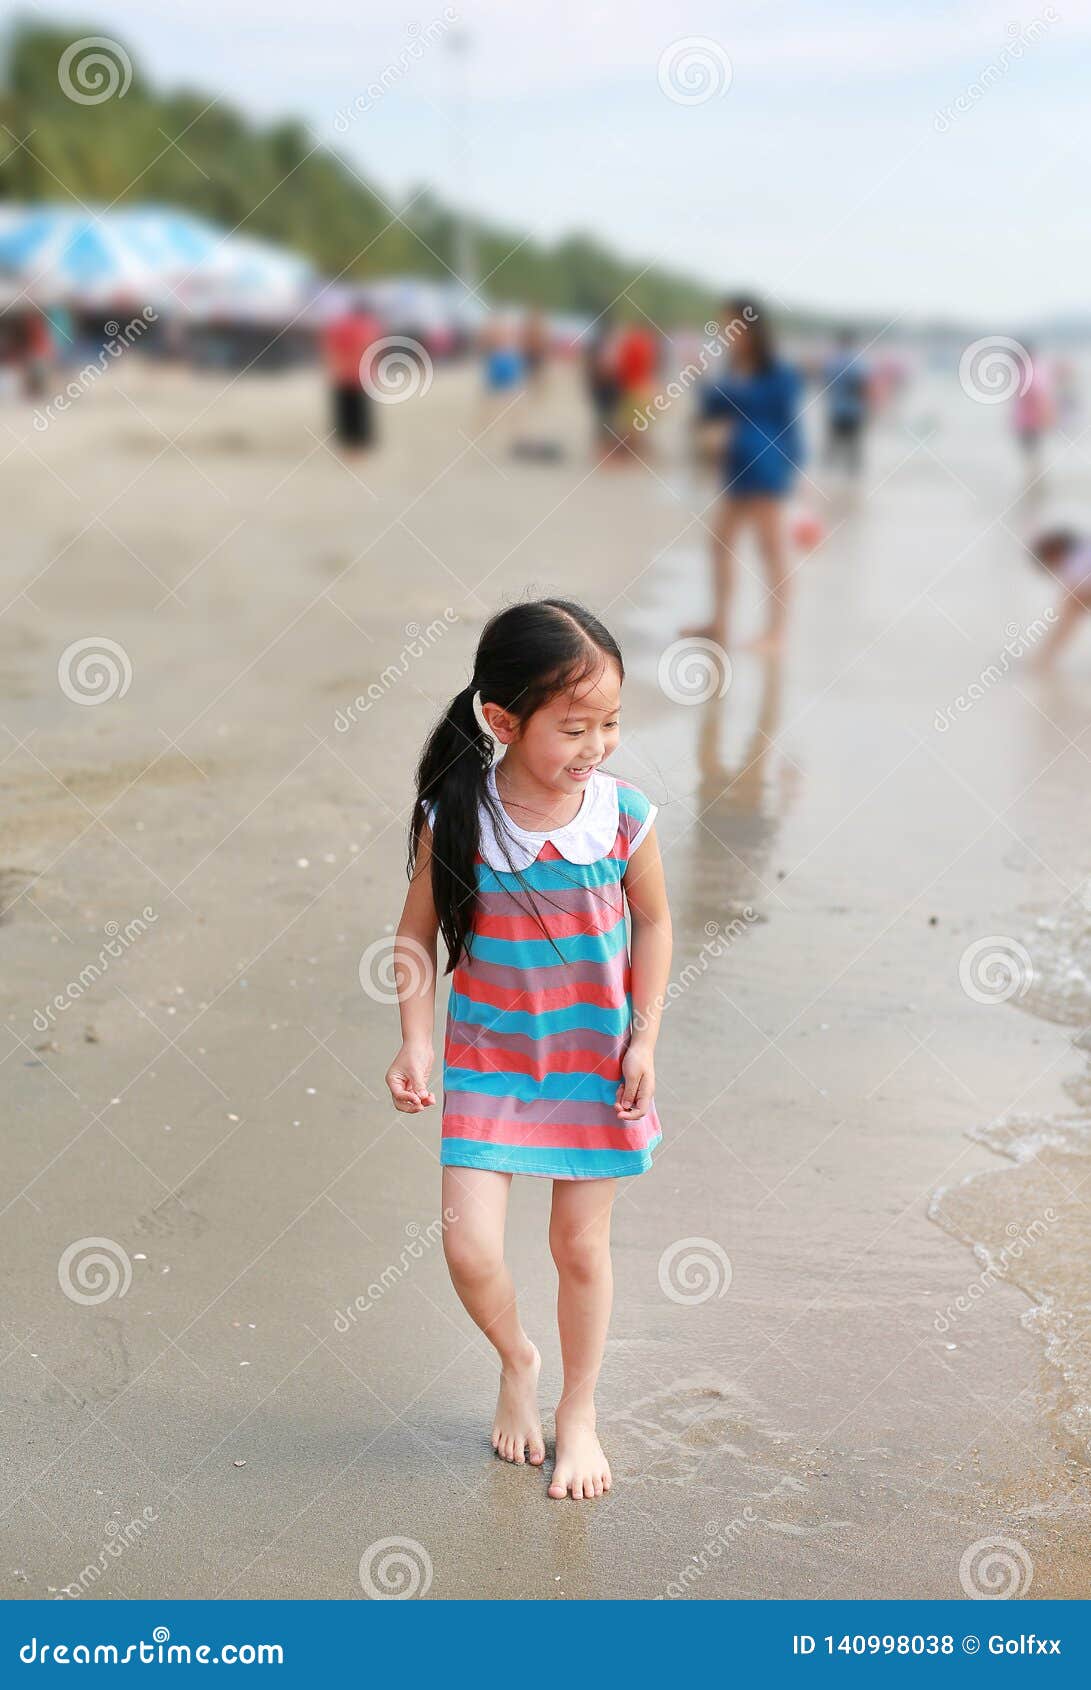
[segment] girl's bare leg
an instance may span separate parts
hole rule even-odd
[[[784,513],[782,501],[771,496],[752,500],[752,513],[766,578],[767,594],[767,619],[765,632],[752,642],[749,649],[772,653],[779,651],[783,645],[788,607],[788,581],[787,558],[784,533]]]
[[[710,568],[713,610],[711,620],[707,623],[686,627],[681,630],[683,637],[710,638],[726,649],[730,635],[730,613],[734,593],[735,563],[734,545],[745,520],[746,508],[730,495],[725,493],[720,499],[713,517]]]
[[[501,1363],[501,1380],[492,1436],[493,1449],[503,1460],[540,1465],[546,1455],[536,1395],[541,1356],[525,1332],[518,1315],[514,1286],[504,1259],[504,1232],[511,1175],[484,1169],[443,1167],[442,1205],[445,1217],[444,1250],[453,1285],[468,1313],[498,1352]]]
[[[611,1307],[613,1282],[610,1252],[610,1219],[616,1184],[615,1180],[554,1180],[549,1243],[559,1275],[558,1322],[564,1373],[563,1392],[556,1411],[556,1460],[548,1494],[558,1499],[570,1494],[574,1500],[601,1495],[611,1487],[611,1472],[597,1436],[594,1392],[603,1355]]]

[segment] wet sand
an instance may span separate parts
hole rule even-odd
[[[1020,666],[940,731],[934,722],[1049,600],[1016,551],[1018,467],[996,413],[936,384],[875,438],[865,501],[832,500],[827,542],[800,566],[791,648],[780,666],[741,654],[725,697],[679,704],[656,684],[675,627],[703,609],[706,487],[682,467],[672,417],[652,469],[590,475],[581,439],[561,464],[518,464],[483,439],[465,378],[441,376],[426,399],[385,409],[383,453],[349,469],[325,449],[321,392],[308,376],[224,382],[152,373],[124,368],[42,432],[8,405],[8,542],[0,634],[7,1129],[3,1200],[4,1594],[361,1598],[368,1579],[443,1597],[961,1597],[960,1562],[986,1539],[1016,1540],[1033,1567],[1029,1596],[1087,1596],[1086,1442],[1041,1333],[1023,1319],[1040,1287],[1005,1273],[972,1296],[982,1265],[968,1250],[1028,1221],[1013,1169],[973,1132],[1015,1111],[1046,1119],[1072,1109],[1072,1029],[966,993],[959,958],[982,938],[1022,935],[1072,901],[1087,870],[1083,817],[1091,663],[1086,640],[1051,682]],[[612,766],[655,798],[676,919],[675,983],[657,1061],[664,1142],[652,1174],[624,1185],[615,1214],[617,1305],[601,1388],[602,1434],[618,1483],[601,1504],[549,1503],[543,1473],[502,1466],[488,1449],[496,1370],[449,1288],[438,1237],[437,1115],[396,1116],[381,1081],[397,1040],[381,959],[400,906],[413,760],[436,707],[465,682],[480,620],[512,596],[548,589],[585,597],[616,630],[629,662],[624,742]],[[543,1348],[546,1408],[560,1384],[543,1182],[514,1187],[509,1249],[529,1329]],[[91,706],[64,695],[57,661],[72,642],[105,636],[132,662],[126,693]],[[58,1283],[64,1251],[86,1239],[109,1241],[125,1293],[78,1303]],[[1066,1265],[1087,1285],[1086,1193],[1057,1191]],[[1004,1193],[959,1216],[935,1194],[985,1189]],[[1075,451],[1054,465],[1053,484],[1082,489],[1087,467]],[[571,435],[579,416],[562,380],[552,404]],[[47,1005],[106,954],[65,1010]]]

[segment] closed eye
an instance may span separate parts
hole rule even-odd
[[[568,737],[584,737],[587,731],[583,726],[582,728],[567,730],[560,730]],[[619,727],[619,719],[616,718],[601,725],[604,730]]]

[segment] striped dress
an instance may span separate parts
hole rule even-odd
[[[446,1022],[441,1163],[564,1179],[617,1177],[645,1172],[662,1134],[654,1104],[640,1121],[618,1120],[614,1107],[631,1026],[630,967],[623,882],[628,860],[651,827],[657,810],[638,789],[598,769],[588,783],[580,810],[570,823],[544,834],[525,831],[508,819],[505,840],[497,841],[487,810],[481,810],[481,841],[477,861],[477,913],[470,948],[454,969]]]

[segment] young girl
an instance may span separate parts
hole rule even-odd
[[[594,1396],[611,1307],[610,1215],[618,1178],[644,1172],[661,1135],[654,1103],[653,1055],[671,956],[670,922],[652,807],[643,794],[602,767],[618,746],[623,662],[615,639],[584,607],[564,599],[515,605],[492,618],[481,636],[472,677],[430,736],[420,760],[409,855],[410,885],[395,944],[403,1043],[385,1078],[397,1110],[415,1114],[435,1104],[430,1088],[437,932],[443,935],[453,976],[446,1027],[441,1155],[446,1258],[457,1295],[500,1356],[500,1387],[491,1440],[497,1455],[517,1464],[541,1465],[546,1453],[537,1401],[540,1355],[522,1327],[503,1251],[507,1199],[514,1172],[552,1178],[550,1245],[559,1276],[558,1323],[565,1381],[556,1411],[556,1459],[548,1495],[589,1499],[611,1488],[610,1468],[597,1437]],[[632,924],[631,963],[626,941],[626,905]],[[493,766],[493,741],[505,749]]]

